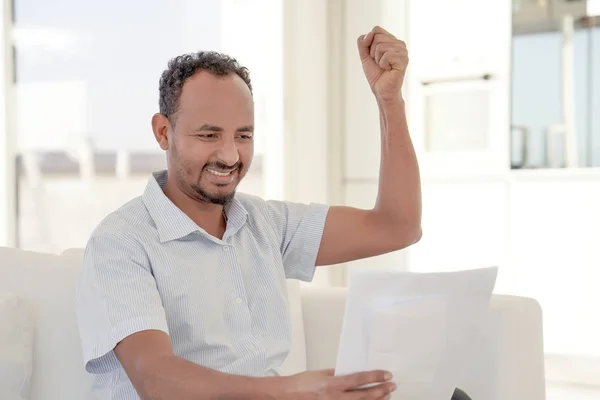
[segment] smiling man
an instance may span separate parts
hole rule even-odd
[[[77,312],[86,370],[95,375],[94,399],[140,399],[388,399],[395,386],[387,371],[368,371],[335,378],[331,371],[310,371],[283,378],[276,372],[287,356],[291,343],[285,279],[311,280],[316,266],[341,263],[405,248],[419,240],[421,233],[421,196],[419,172],[406,121],[405,106],[401,90],[408,62],[406,45],[379,26],[357,39],[359,59],[379,108],[381,133],[373,132],[369,140],[381,140],[380,189],[373,209],[269,201],[235,191],[252,163],[254,136],[254,104],[248,71],[230,57],[212,51],[179,56],[171,60],[159,83],[159,111],[152,119],[152,129],[157,142],[167,155],[167,170],[153,173],[143,194],[106,217],[89,238],[77,293]]]

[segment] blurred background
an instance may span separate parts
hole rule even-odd
[[[142,192],[152,171],[165,167],[165,158],[151,135],[150,118],[158,109],[158,79],[168,60],[182,52],[217,50],[231,54],[250,69],[255,91],[257,135],[255,161],[240,190],[268,198],[372,207],[376,197],[379,162],[379,132],[377,108],[363,76],[356,49],[356,38],[379,24],[407,42],[411,61],[404,89],[413,141],[419,156],[423,186],[423,239],[411,249],[319,271],[313,285],[345,285],[349,276],[360,268],[391,268],[425,272],[500,266],[496,292],[534,297],[543,305],[549,399],[600,399],[600,0],[158,0],[98,1],[64,0],[2,0],[3,50],[0,63],[0,245],[53,253],[84,246],[91,231],[104,216]]]

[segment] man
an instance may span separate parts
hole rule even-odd
[[[252,89],[247,70],[229,57],[209,51],[174,58],[160,79],[160,112],[152,117],[152,128],[159,146],[166,152],[168,170],[153,174],[143,195],[109,215],[95,230],[87,245],[77,296],[77,310],[86,369],[95,375],[95,398],[100,399],[305,399],[386,399],[395,386],[386,371],[369,371],[335,378],[331,371],[304,372],[290,377],[279,377],[275,369],[285,360],[290,344],[289,318],[286,307],[286,278],[311,281],[316,266],[337,264],[405,248],[418,241],[421,235],[421,207],[419,170],[408,130],[401,90],[408,62],[406,45],[379,26],[357,39],[360,61],[379,108],[381,128],[381,165],[379,190],[375,207],[369,211],[348,207],[268,201],[234,191],[251,164],[253,154],[254,118]],[[365,140],[375,140],[372,132],[365,132]]]

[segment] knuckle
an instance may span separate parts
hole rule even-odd
[[[379,370],[375,372],[376,376],[375,379],[380,382],[383,382],[387,380],[386,378],[387,372],[382,370]]]
[[[363,372],[355,374],[352,377],[352,381],[355,383],[360,383],[365,381],[365,373]]]

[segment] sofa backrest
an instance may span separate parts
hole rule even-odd
[[[30,400],[51,400],[62,399],[67,400],[84,399],[91,382],[90,376],[85,372],[75,316],[75,294],[74,289],[79,273],[80,259],[79,255],[56,255],[22,251],[8,248],[0,248],[0,292],[11,292],[30,304],[34,322],[33,369],[31,376]]]
[[[82,249],[71,249],[60,255],[32,252],[9,248],[0,248],[0,292],[13,293],[30,304],[33,313],[34,325],[34,341],[33,370],[31,378],[31,400],[78,400],[83,399],[91,384],[91,376],[85,372],[75,315],[75,288],[81,265]],[[292,321],[292,346],[289,356],[279,372],[283,375],[295,373],[306,369],[306,351],[299,285],[297,281],[288,281],[288,288]]]

